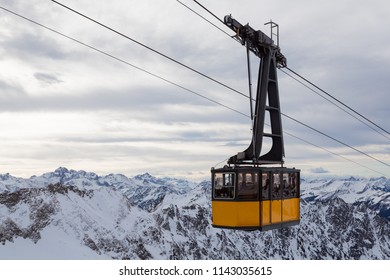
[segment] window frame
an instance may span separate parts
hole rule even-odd
[[[283,199],[283,195],[282,186],[283,188],[282,181],[282,172],[278,172],[280,171],[276,172],[271,172],[272,175],[270,195],[270,200],[279,200]],[[276,175],[278,178],[278,182],[275,181]],[[276,183],[277,184],[279,185],[277,187]]]
[[[236,196],[236,186],[237,176],[235,172],[215,172],[213,178],[213,199],[216,200],[235,200]],[[218,196],[216,195],[217,185],[221,185],[217,183],[216,175],[217,177],[218,175],[222,176],[222,184],[220,188],[221,190],[226,187],[227,196]],[[231,177],[230,181],[234,181],[229,185],[226,184],[226,175],[232,176]],[[232,194],[233,195],[229,196],[229,193],[232,189]]]
[[[271,172],[262,170],[261,173],[261,196],[260,200],[263,201],[265,201],[270,200],[271,196],[271,182],[272,184],[271,176]],[[263,176],[266,175],[266,178]],[[264,179],[265,179],[265,183],[264,184]],[[268,180],[268,185],[267,183]],[[266,188],[264,187],[267,186]]]
[[[253,171],[246,170],[240,171],[237,173],[237,200],[242,201],[258,201],[259,199],[260,192],[259,177],[259,172],[258,170],[254,171]],[[254,193],[250,193],[253,192],[254,190]],[[250,178],[250,180],[247,179]]]

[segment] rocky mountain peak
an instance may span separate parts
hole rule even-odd
[[[198,184],[172,178],[157,178],[147,173],[130,178],[123,175],[98,176],[84,171],[74,171],[62,168],[53,172],[27,179],[16,178],[9,175],[0,177],[0,259],[14,258],[79,259],[267,259],[390,259],[390,193],[387,188],[389,182],[380,177],[376,180],[358,179],[316,179],[302,181],[301,222],[299,226],[264,232],[250,232],[212,228],[211,223],[211,186],[209,180]]]

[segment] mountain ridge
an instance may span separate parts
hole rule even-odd
[[[5,174],[0,176],[0,259],[209,259],[390,259],[389,181],[385,178],[369,179],[361,178],[339,179],[331,178],[303,179],[301,190],[301,222],[299,226],[266,232],[247,232],[212,228],[211,223],[211,186],[209,180],[197,183],[175,178],[158,178],[146,173],[129,178],[121,174],[111,174],[100,176],[92,172],[70,170],[66,168],[59,168],[54,171],[24,179]]]

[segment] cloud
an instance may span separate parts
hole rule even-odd
[[[315,168],[311,169],[311,171],[312,173],[321,174],[329,173],[329,171],[321,167],[317,167],[319,168]]]
[[[26,97],[26,93],[24,88],[19,84],[11,81],[1,80],[0,78],[0,100],[2,100],[2,102],[6,102],[11,99],[16,98],[24,98]]]
[[[3,43],[10,53],[8,54],[15,54],[19,59],[24,58],[35,58],[60,60],[65,59],[67,55],[62,49],[61,45],[56,41],[49,37],[42,34],[36,30],[28,32],[25,31],[16,35],[16,36],[10,38]]]
[[[4,158],[4,169],[18,175],[14,170],[31,170],[31,166],[47,166],[45,162],[55,162],[54,168],[60,165],[61,157],[68,162],[82,161],[86,165],[68,168],[88,169],[98,162],[109,172],[119,172],[116,162],[110,162],[110,155],[121,163],[121,171],[138,167],[139,157],[145,159],[143,167],[162,175],[167,169],[198,174],[208,170],[211,162],[218,162],[246,148],[250,142],[250,119],[231,111],[172,84],[142,72],[35,25],[1,11],[0,28],[1,33],[0,56],[4,70],[0,75],[0,113],[4,138],[0,139],[0,158]],[[290,1],[274,1],[266,5],[260,1],[248,0],[238,1],[226,0],[222,6],[216,1],[208,1],[207,7],[220,17],[231,14],[242,23],[249,23],[254,28],[269,32],[263,24],[271,18],[280,25],[282,53],[287,57],[289,66],[333,95],[382,125],[386,126],[390,108],[388,97],[390,60],[390,41],[383,33],[383,26],[390,26],[390,19],[386,12],[390,7],[390,2],[376,0],[358,4],[345,0],[316,3],[304,0]],[[72,1],[72,7],[163,53],[168,55],[246,94],[248,87],[245,48],[176,2],[147,0],[135,4],[128,1],[113,0],[109,3],[99,0],[90,5],[85,1]],[[48,1],[41,0],[21,1],[7,1],[3,5],[44,24],[180,85],[244,113],[249,114],[249,103],[247,99],[158,55]],[[278,71],[282,112],[364,151],[372,151],[379,155],[388,152],[385,139],[292,79]],[[360,167],[344,170],[343,160],[295,139],[285,137],[286,162],[291,162],[304,173],[360,173]],[[283,117],[283,129],[301,138],[346,156],[356,156],[343,146]],[[255,90],[259,60],[252,57],[253,89]],[[48,142],[48,148],[35,156],[32,152]],[[189,0],[191,7],[203,14],[203,10]],[[16,163],[11,169],[5,164],[11,160]],[[67,145],[71,145],[74,152],[67,150]],[[17,147],[29,147],[30,152]],[[232,32],[217,22],[225,31]]]
[[[54,75],[46,73],[42,73],[38,72],[34,74],[34,77],[41,82],[45,84],[55,84],[63,82]]]

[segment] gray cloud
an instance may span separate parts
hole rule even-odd
[[[34,77],[41,82],[48,84],[54,84],[61,83],[62,81],[56,77],[56,76],[52,74],[44,73],[42,73],[38,72],[34,74]]]
[[[311,172],[317,174],[322,174],[329,173],[329,171],[321,167],[317,167],[319,168],[315,168],[311,169]]]
[[[26,97],[26,93],[25,90],[20,84],[16,83],[11,83],[7,81],[3,80],[0,80],[0,99],[4,102],[8,102],[8,100],[13,99],[22,99]]]
[[[68,56],[62,49],[61,45],[50,37],[46,35],[45,36],[39,32],[32,33],[28,32],[23,32],[3,42],[8,51],[8,56],[12,54],[16,55],[19,59],[28,57],[29,58],[35,58],[60,60],[66,59]]]
[[[239,147],[250,145],[249,119],[172,85],[141,72],[61,37],[5,13],[1,20],[2,41],[0,47],[0,55],[5,69],[0,76],[0,111],[10,119],[23,115],[27,118],[42,112],[48,115],[64,116],[64,124],[69,112],[80,116],[80,122],[67,126],[66,135],[53,133],[52,139],[65,144],[55,156],[60,157],[67,144],[72,144],[77,152],[86,144],[92,152],[84,154],[88,162],[94,162],[93,151],[99,144],[100,159],[113,153],[116,157],[124,150],[157,161],[159,154],[180,166],[188,155],[174,158],[185,153],[172,144],[168,150],[169,142],[207,143],[196,148],[201,153],[207,153],[209,160],[217,162],[234,154]],[[264,6],[261,1],[245,0],[239,2],[228,0],[223,5],[212,1],[206,5],[220,17],[232,13],[237,20],[268,32],[262,24],[272,17],[281,27],[281,47],[290,67],[371,119],[386,127],[390,109],[388,69],[390,65],[390,42],[383,32],[383,27],[390,24],[387,13],[390,3],[379,1],[355,4],[345,0],[316,3],[308,1],[277,1]],[[134,5],[121,0],[109,5],[101,0],[92,6],[79,1],[74,7],[132,37],[182,62],[243,92],[248,93],[245,58],[245,48],[173,1],[164,4],[146,0]],[[248,100],[187,70],[89,22],[53,4],[39,0],[26,1],[16,0],[2,3],[27,16],[42,20],[47,25],[119,57],[125,60],[242,112],[249,113]],[[279,71],[281,100],[283,112],[349,144],[359,146],[364,150],[383,144],[385,154],[388,141],[380,136]],[[313,147],[294,139],[288,139],[286,151],[294,156],[285,160],[297,162],[296,167],[304,166],[306,172],[343,172],[334,161],[334,157],[320,153]],[[336,151],[341,150],[340,145],[283,117],[283,128],[306,140]],[[104,115],[103,121],[110,122],[109,135],[91,130],[95,135],[80,135],[80,131],[90,132],[90,126],[100,126],[100,123],[81,126],[84,114],[93,115],[100,121],[99,116]],[[123,124],[132,121],[156,127],[160,125],[168,130],[153,130],[157,135],[130,135]],[[136,141],[165,146],[152,151],[147,147],[139,147]],[[252,58],[254,90],[257,76],[258,59]],[[36,128],[40,131],[51,127],[49,117]],[[18,131],[6,126],[6,131],[17,131],[6,135],[10,138],[19,139]],[[38,138],[32,130],[30,143],[33,150]],[[113,115],[117,117],[121,125],[114,126]],[[213,152],[208,151],[209,145],[219,146]],[[194,124],[198,125],[191,130],[185,127]],[[115,151],[114,145],[126,146]],[[24,162],[19,156],[14,162]],[[72,130],[75,124],[79,126],[78,130]],[[40,154],[33,163],[39,163]],[[128,11],[125,17],[122,11]],[[116,166],[107,162],[107,166]]]

